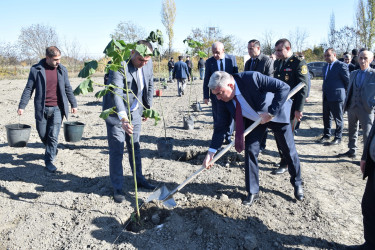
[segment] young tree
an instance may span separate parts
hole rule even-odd
[[[328,36],[328,43],[329,47],[335,48],[336,42],[336,38],[335,21],[335,17],[334,12],[332,12],[330,18],[330,22]]]
[[[308,36],[308,32],[306,30],[302,30],[298,26],[294,32],[290,32],[290,39],[293,47],[296,52],[302,52],[303,49],[305,45],[306,40]]]
[[[170,57],[172,50],[173,41],[174,33],[173,27],[174,25],[176,14],[176,10],[175,1],[173,0],[163,0],[161,14],[161,20],[166,29],[166,32],[168,36],[168,57]]]
[[[46,25],[38,24],[33,24],[30,26],[25,28],[21,28],[21,33],[19,37],[19,41],[21,48],[22,55],[28,58],[35,58],[33,57],[41,58],[45,58],[46,48],[50,46],[58,46],[58,36],[54,28]]]
[[[274,35],[272,31],[268,30],[267,30],[263,33],[263,37],[260,42],[261,42],[262,49],[262,53],[266,55],[270,55],[273,53],[275,38],[274,40]]]
[[[137,25],[130,21],[124,21],[119,23],[113,33],[109,34],[111,38],[117,40],[122,40],[126,43],[133,43],[138,41],[139,40],[145,39],[146,35],[145,29]]]

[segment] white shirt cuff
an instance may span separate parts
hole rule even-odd
[[[127,111],[121,111],[119,112],[118,113],[118,117],[121,121],[124,117],[126,121],[127,119],[128,121],[128,116],[126,112]]]
[[[209,147],[208,152],[216,153],[218,151],[216,149],[210,148]]]

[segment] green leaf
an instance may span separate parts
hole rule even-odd
[[[73,92],[75,96],[82,94],[84,95],[90,92],[93,92],[93,81],[89,78],[87,78],[81,83],[80,84]]]
[[[95,72],[98,67],[98,62],[95,60],[93,60],[89,62],[85,62],[84,65],[83,69],[79,72],[78,77],[85,78],[89,76],[90,76],[95,73]]]
[[[95,97],[99,99],[100,98],[102,97],[115,88],[116,88],[116,86],[112,84],[108,84],[110,85],[106,85],[106,86],[103,90],[99,91],[95,94]]]
[[[159,50],[156,48],[154,48],[153,52],[153,56],[156,57],[158,57],[160,54]]]
[[[119,70],[118,69],[122,68],[122,66],[117,64],[113,64],[113,63],[109,65],[106,66],[110,69],[110,70],[115,71],[115,72]]]
[[[137,44],[136,47],[136,49],[135,49],[142,57],[151,56],[154,54],[151,51],[146,45],[142,44]]]
[[[118,54],[116,50],[116,48],[114,44],[114,40],[112,39],[108,44],[104,50],[103,53],[104,53],[109,57],[113,57],[117,55],[115,54]]]
[[[116,107],[115,106],[109,109],[107,109],[101,112],[103,113],[100,114],[100,118],[104,119],[104,120],[108,118],[109,115],[116,113],[115,111]]]
[[[159,113],[156,111],[152,109],[147,109],[143,111],[143,116],[146,118],[151,118],[155,120],[155,124],[153,125],[157,125],[157,122],[161,120]]]
[[[203,58],[207,57],[207,54],[206,53],[202,51],[198,51],[198,53],[199,57]]]

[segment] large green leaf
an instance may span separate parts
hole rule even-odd
[[[90,92],[93,92],[93,80],[92,82],[91,78],[87,78],[75,89],[73,93],[77,96],[78,95],[82,94],[84,95]]]
[[[89,76],[90,76],[95,73],[95,72],[98,67],[98,62],[95,60],[91,60],[93,61],[85,62],[84,65],[83,69],[79,72],[78,77],[85,78]]]
[[[156,111],[152,109],[147,109],[143,111],[143,116],[146,118],[151,118],[155,120],[155,125],[157,125],[157,122],[161,120],[159,113]]]
[[[110,85],[106,85],[106,87],[102,90],[98,91],[95,95],[95,97],[99,99],[100,98],[102,97],[115,88],[116,88],[116,86],[112,84],[108,84]]]
[[[137,44],[136,47],[136,49],[135,49],[142,57],[151,56],[154,54],[151,51],[146,45],[142,44]]]
[[[107,109],[101,112],[103,113],[100,114],[100,118],[104,119],[104,120],[108,118],[109,115],[116,113],[115,111],[116,107],[115,106],[109,109]]]
[[[156,48],[154,48],[153,52],[153,56],[156,57],[158,57],[160,54],[159,50]]]

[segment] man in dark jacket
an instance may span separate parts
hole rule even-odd
[[[34,107],[35,111],[36,127],[40,138],[45,146],[44,162],[47,170],[54,173],[57,169],[53,162],[57,153],[58,137],[62,121],[64,116],[68,118],[70,102],[72,114],[77,112],[77,103],[72,90],[68,77],[68,73],[66,68],[60,64],[61,52],[57,47],[51,46],[46,49],[46,58],[41,60],[38,64],[32,66],[30,72],[27,83],[22,95],[19,105],[17,113],[22,115],[35,89]]]
[[[185,62],[181,61],[183,60],[183,56],[180,56],[178,57],[179,61],[175,63],[175,65],[173,73],[173,79],[177,78],[177,82],[178,96],[184,95],[184,91],[186,86],[186,77],[190,82],[190,77],[189,73],[188,68]]]
[[[172,80],[173,74],[174,64],[174,60],[172,56],[168,62],[169,78],[170,83]]]
[[[203,80],[204,79],[205,69],[205,60],[203,58],[200,58],[199,62],[198,60],[198,68],[200,75],[200,80]]]
[[[192,60],[191,62],[189,55],[188,57],[187,55],[186,60],[185,62],[188,68],[189,73],[190,77],[192,75],[192,71],[193,65]]]

